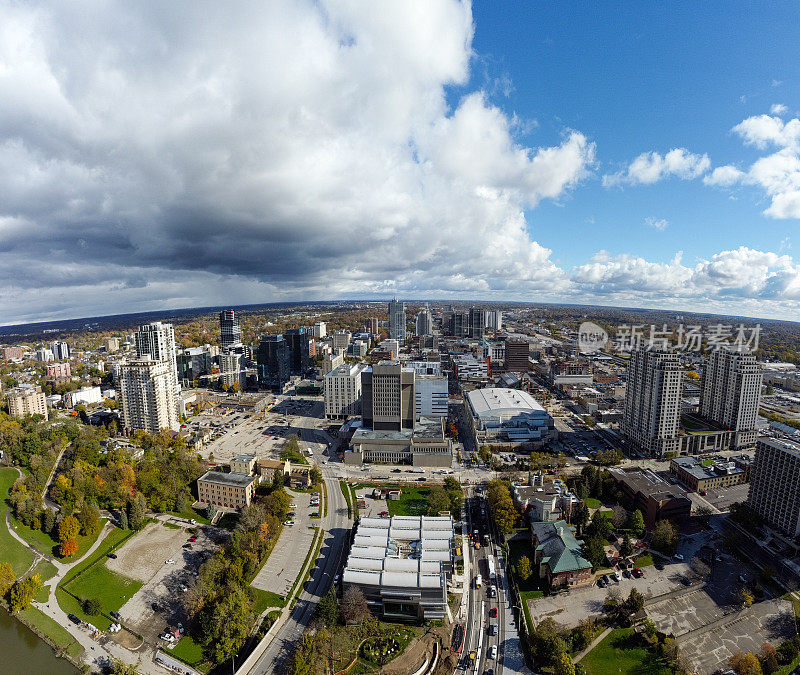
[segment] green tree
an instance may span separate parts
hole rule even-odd
[[[670,555],[674,553],[677,547],[678,539],[678,533],[674,525],[668,520],[660,520],[654,529],[651,544],[652,548],[664,554]]]
[[[432,485],[428,495],[428,515],[436,515],[440,512],[445,511],[449,511],[450,507],[450,498],[444,489],[444,488],[438,485]]]
[[[593,514],[588,531],[592,536],[597,536],[607,540],[612,533],[612,524],[605,512],[598,510]]]
[[[102,606],[101,601],[97,598],[89,598],[83,601],[83,608],[86,614],[92,615],[96,615],[100,614],[102,610]]]
[[[207,651],[212,657],[215,663],[219,664],[228,660],[237,653],[248,636],[254,617],[252,611],[252,602],[242,587],[225,594],[214,604],[208,623],[210,630],[206,637]]]
[[[146,507],[144,495],[141,492],[136,494],[135,498],[128,503],[128,521],[130,529],[135,530],[140,530],[144,525],[146,513]]]
[[[650,619],[648,618],[644,620],[642,625],[644,630],[645,635],[651,640],[655,639],[657,635],[657,627],[655,623]]]
[[[589,510],[585,502],[581,501],[574,510],[573,515],[573,522],[576,526],[579,535],[581,535],[585,527],[589,521]]]
[[[127,512],[124,508],[120,512],[120,525],[121,529],[125,530],[129,529],[129,526]]]
[[[642,513],[639,509],[635,509],[630,515],[627,526],[636,537],[641,536],[645,529],[644,519]]]
[[[750,652],[744,652],[740,651],[735,653],[730,657],[729,662],[730,667],[739,675],[762,675],[762,670],[758,658]]]
[[[321,598],[318,604],[317,613],[325,625],[330,628],[334,627],[338,621],[339,609],[335,589],[331,588],[327,594]]]
[[[359,588],[351,585],[344,594],[341,606],[341,616],[346,625],[355,625],[360,623],[367,615],[369,611],[363,592]]]
[[[644,596],[636,588],[632,588],[625,602],[626,607],[632,614],[638,612],[644,608],[645,602]]]
[[[274,490],[281,488],[284,484],[284,474],[282,469],[276,468],[273,473],[272,488]]]
[[[93,504],[85,504],[78,513],[77,518],[81,526],[81,532],[83,535],[94,536],[100,529],[100,512],[97,506]]]
[[[583,547],[583,554],[585,558],[591,562],[593,568],[597,569],[607,565],[607,557],[604,546],[604,542],[599,536],[592,536],[585,541]]]
[[[623,540],[620,546],[620,554],[624,557],[630,556],[633,552],[633,546],[627,533],[623,534]]]
[[[321,484],[323,478],[321,470],[317,466],[311,469],[309,476],[312,484],[317,485]]]
[[[527,556],[522,556],[519,560],[517,566],[517,572],[520,578],[525,582],[531,576],[532,572],[530,560]]]

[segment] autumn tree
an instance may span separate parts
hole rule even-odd
[[[59,539],[62,543],[68,540],[75,540],[79,534],[80,530],[80,522],[73,516],[67,516],[58,524],[58,533]]]
[[[59,548],[59,552],[62,557],[68,557],[73,555],[78,552],[79,546],[78,542],[75,538],[71,538],[63,541]]]
[[[517,572],[520,578],[525,582],[531,576],[532,572],[531,564],[529,558],[526,556],[522,556],[518,562],[517,568]]]
[[[9,591],[9,602],[12,614],[28,607],[35,596],[43,586],[40,575],[37,573],[23,579],[18,580]]]
[[[11,565],[7,562],[2,562],[0,565],[0,598],[5,597],[5,596],[14,584],[16,580],[16,576]]]
[[[746,652],[738,651],[729,658],[729,666],[739,675],[762,675],[762,670],[758,658],[750,652]]]

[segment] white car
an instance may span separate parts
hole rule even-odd
[[[684,560],[684,556],[681,554],[677,554],[677,552],[674,556],[675,559],[678,560]]]
[[[289,507],[291,509],[295,509],[297,508],[297,504],[295,503],[291,503]]]
[[[166,561],[165,559],[165,564],[169,565],[174,564],[175,564],[175,560],[173,559],[167,559]]]

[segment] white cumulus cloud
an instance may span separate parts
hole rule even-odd
[[[658,219],[651,217],[647,217],[645,220],[645,224],[649,227],[661,231],[665,230],[668,226],[669,222],[665,219]]]
[[[652,184],[670,177],[677,177],[684,180],[696,178],[706,172],[710,167],[711,163],[708,156],[695,154],[684,148],[675,148],[663,155],[655,151],[643,153],[634,159],[625,170],[612,174],[604,175],[602,181],[604,186],[608,187],[625,184]]]

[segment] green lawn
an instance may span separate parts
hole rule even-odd
[[[81,645],[72,637],[68,631],[52,619],[39,610],[33,607],[22,610],[15,615],[21,619],[24,623],[37,629],[44,635],[48,637],[51,642],[59,648],[67,650],[71,655],[77,656],[84,651]]]
[[[636,560],[636,565],[640,567],[651,566],[654,564],[653,558],[649,555],[645,555],[640,557]]]
[[[166,652],[202,672],[208,672],[209,668],[204,662],[202,646],[198,644],[188,635],[184,635],[172,650],[167,650]]]
[[[169,511],[168,514],[178,517],[181,517],[189,520],[194,519],[197,523],[206,524],[210,522],[205,515],[205,513],[190,506],[187,506],[183,511],[179,512]]]
[[[588,498],[584,501],[588,509],[596,509],[601,508],[602,504],[599,499],[592,498]]]
[[[339,482],[341,490],[344,496],[347,503],[348,513],[348,517],[352,517],[353,505],[351,501],[351,492],[349,487],[346,481],[340,480]]]
[[[642,638],[635,634],[633,628],[619,628],[613,630],[591,651],[580,662],[586,671],[587,675],[669,675],[673,672],[656,654],[643,646]]]
[[[98,562],[66,586],[67,590],[82,599],[96,598],[100,600],[103,612],[107,614],[113,610],[118,610],[141,588],[142,583],[119,574],[108,569],[103,562]]]
[[[50,579],[55,575],[57,571],[56,567],[52,563],[48,561],[42,560],[38,564],[34,570],[34,573],[39,573],[42,582],[46,582]]]
[[[283,607],[285,602],[283,597],[275,593],[254,588],[256,599],[254,605],[254,611],[256,615],[260,615],[265,610],[270,607]]]
[[[106,522],[106,519],[101,519],[100,524],[97,534],[88,536],[79,535],[77,539],[79,546],[78,550],[74,555],[64,558],[59,555],[59,551],[60,543],[51,537],[50,534],[29,527],[18,521],[12,516],[11,521],[17,533],[42,553],[57,558],[61,562],[70,563],[80,559],[93,545]]]
[[[427,496],[431,490],[426,487],[413,487],[401,486],[400,500],[387,500],[388,510],[391,516],[414,516],[427,515],[428,509],[428,501]]]
[[[24,546],[11,536],[6,526],[7,496],[19,475],[15,468],[0,468],[0,561],[10,563],[17,576],[23,574],[30,566],[33,561],[33,554]]]
[[[183,529],[178,525],[173,523],[165,522],[167,521],[162,521],[162,526],[166,527],[165,528],[178,530]]]

